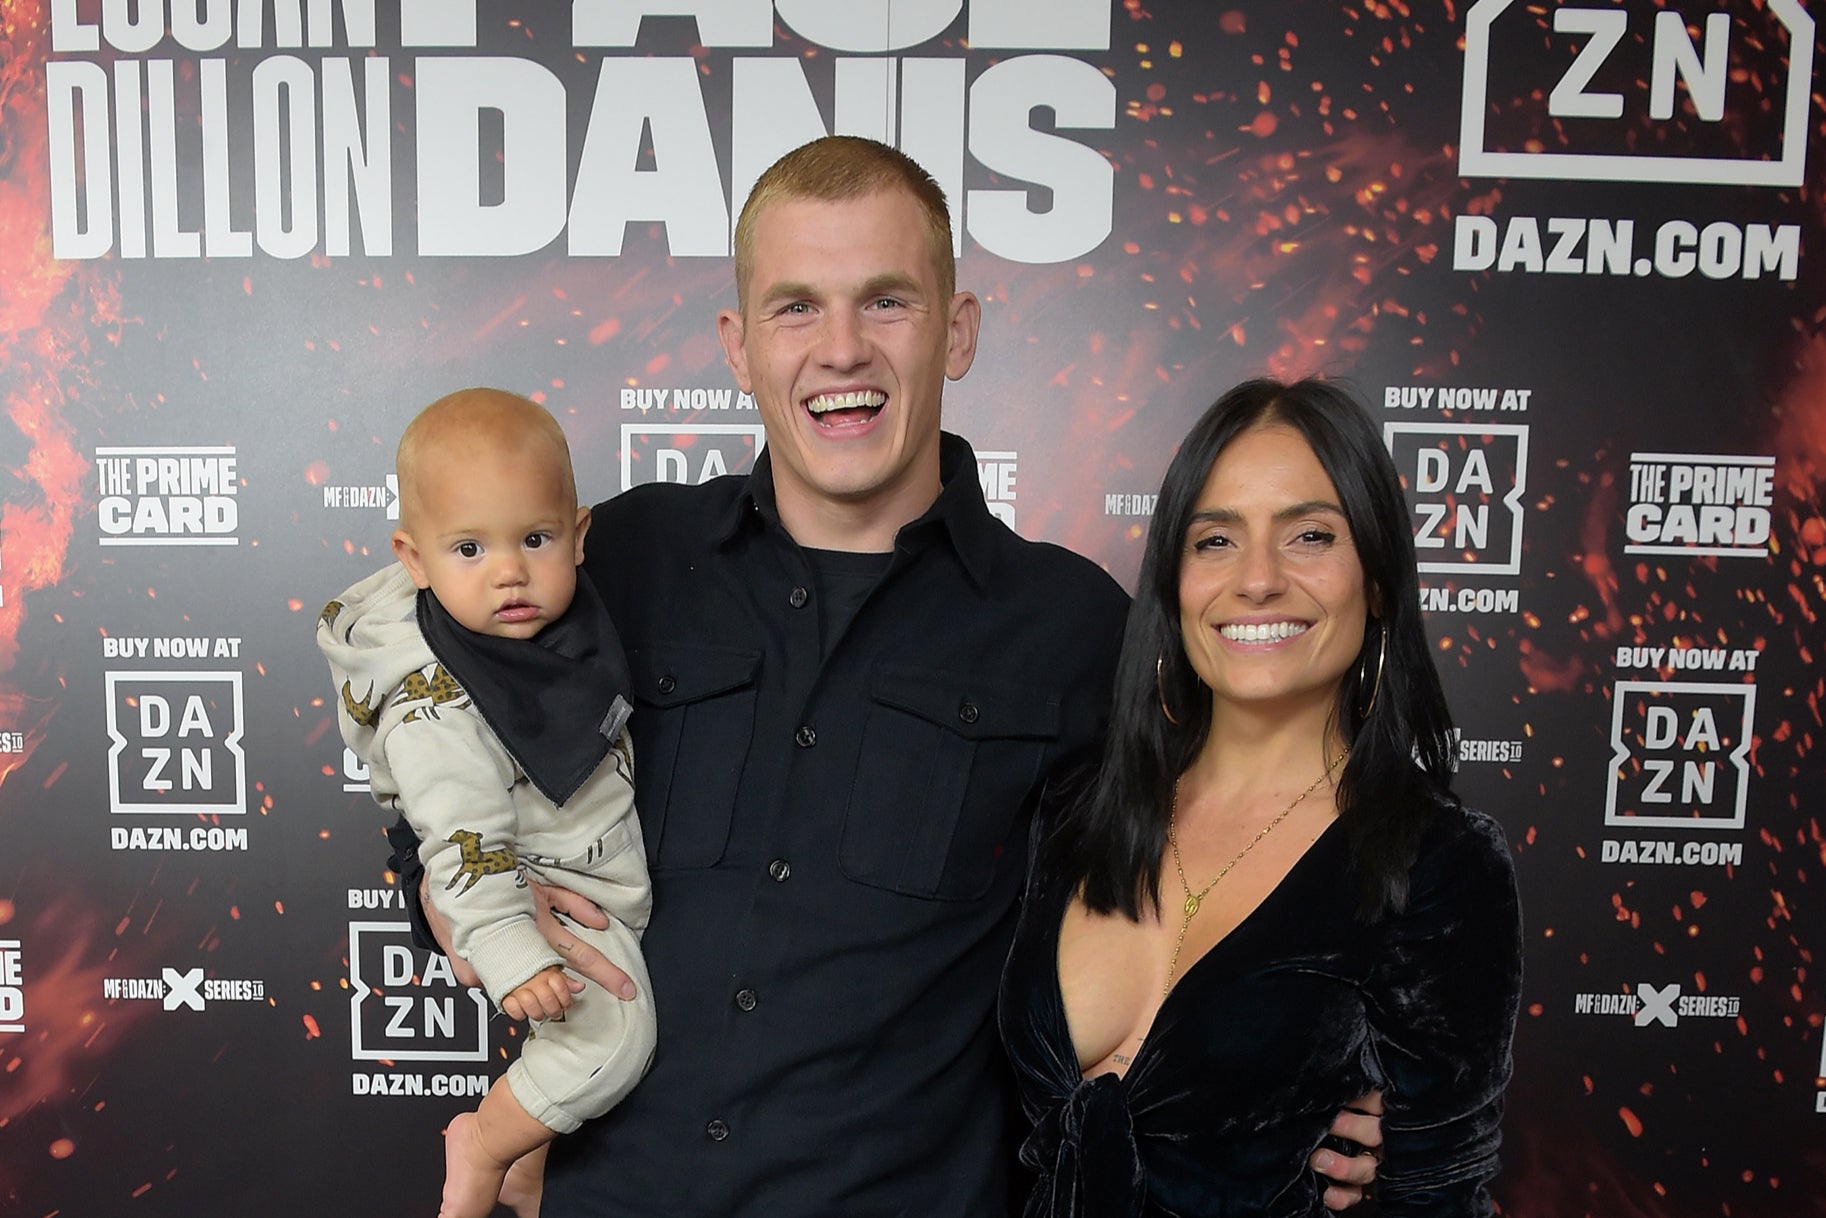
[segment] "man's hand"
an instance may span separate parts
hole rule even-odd
[[[559,1018],[572,1002],[573,986],[577,992],[584,988],[584,983],[568,977],[560,966],[547,966],[509,993],[501,1002],[502,1010],[515,1020]]]
[[[1328,1149],[1317,1150],[1309,1160],[1309,1166],[1332,1182],[1322,1195],[1325,1206],[1332,1210],[1348,1209],[1363,1200],[1367,1186],[1374,1181],[1382,1143],[1380,1118],[1383,1111],[1382,1094],[1378,1090],[1354,1101],[1340,1112],[1330,1128],[1329,1133],[1364,1147],[1363,1153],[1351,1157]]]
[[[611,924],[608,915],[592,902],[569,890],[533,882],[531,886],[535,896],[538,929],[571,969],[625,1000],[632,1000],[637,992],[633,980],[621,969],[573,932],[564,919],[597,929],[605,929]]]
[[[569,890],[531,882],[536,908],[536,925],[551,946],[565,960],[567,967],[624,1000],[632,1000],[636,993],[635,983],[625,972],[574,933],[563,919],[597,929],[605,929],[611,924],[608,915],[590,901]],[[454,977],[460,984],[480,988],[481,980],[466,960],[450,952],[450,926],[430,897],[428,875],[420,880],[419,893],[427,924],[450,961]]]

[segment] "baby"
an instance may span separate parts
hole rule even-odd
[[[361,581],[324,609],[316,633],[336,683],[343,739],[369,764],[374,798],[400,811],[419,835],[430,900],[450,927],[450,950],[471,965],[489,996],[512,1018],[538,1021],[513,1065],[473,1112],[452,1119],[446,1135],[446,1176],[439,1218],[484,1218],[496,1204],[534,1199],[550,1139],[608,1110],[634,1086],[651,1062],[655,1016],[637,938],[652,902],[634,801],[626,659],[594,586],[576,575],[591,512],[578,504],[568,445],[555,419],[530,400],[494,389],[468,389],[443,397],[417,416],[402,435],[397,458],[401,516],[391,544],[399,563]],[[566,975],[560,958],[537,928],[529,878],[589,896],[611,917],[608,931],[570,927],[630,973],[638,996],[629,1002]]]

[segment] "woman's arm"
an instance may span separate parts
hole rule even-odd
[[[1372,1045],[1385,1077],[1384,1156],[1375,1192],[1386,1214],[1489,1214],[1493,1208],[1487,1187],[1496,1173],[1504,1090],[1511,1072],[1511,1043],[1520,1000],[1521,940],[1519,903],[1513,865],[1500,828],[1485,815],[1449,809],[1426,837],[1411,875],[1408,907],[1387,919],[1380,955],[1365,989]]]

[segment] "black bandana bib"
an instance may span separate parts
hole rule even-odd
[[[569,610],[530,639],[509,639],[474,633],[456,622],[428,589],[417,593],[417,622],[432,652],[470,696],[481,715],[538,791],[561,807],[601,763],[631,713],[629,669],[619,637],[593,584],[580,573]]]

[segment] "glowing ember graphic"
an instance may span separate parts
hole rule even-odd
[[[0,511],[0,585],[7,593],[0,607],[0,672],[14,664],[27,593],[59,582],[77,514],[84,506],[82,486],[88,467],[61,412],[68,392],[81,378],[75,375],[76,360],[89,340],[88,323],[115,315],[111,289],[95,289],[87,317],[72,285],[80,281],[72,263],[53,260],[42,201],[49,194],[42,76],[48,22],[42,3],[10,4],[7,15],[11,51],[0,64],[0,110],[5,126],[4,175],[0,175],[0,281],[7,286],[0,298],[0,364],[9,370],[5,406],[7,416],[27,444],[29,454],[21,471],[27,485],[24,502],[8,501]]]
[[[1018,531],[1081,550],[1130,583],[1165,460],[1204,405],[1244,376],[1322,373],[1352,378],[1380,420],[1496,421],[1465,408],[1375,404],[1384,387],[1529,386],[1531,431],[1522,571],[1423,578],[1426,593],[1511,592],[1513,612],[1422,602],[1467,745],[1526,742],[1512,765],[1462,752],[1461,790],[1508,828],[1533,934],[1497,1196],[1504,1214],[1682,1218],[1807,1210],[1826,1159],[1793,1140],[1816,1105],[1823,1010],[1814,911],[1826,837],[1817,802],[1826,575],[1826,316],[1819,270],[1826,192],[1459,178],[1461,39],[1470,5],[1168,4],[1118,4],[1108,49],[1084,56],[1115,88],[1115,127],[1032,132],[1032,147],[1078,145],[1111,167],[1110,232],[1066,263],[1014,262],[983,244],[991,196],[1022,191],[1022,175],[973,129],[987,99],[965,94],[960,283],[984,299],[982,349],[969,377],[945,390],[946,425],[1004,461]],[[16,861],[0,873],[0,938],[23,941],[29,1031],[0,1037],[0,1188],[39,1187],[30,1212],[213,1211],[175,1199],[222,1158],[199,1125],[249,1098],[232,1085],[223,1112],[187,1112],[150,1163],[109,1154],[109,1121],[145,1141],[134,1105],[161,1105],[152,1070],[228,1072],[256,1057],[298,1118],[354,1143],[382,1106],[348,1102],[350,1071],[405,1074],[413,1063],[350,1061],[346,939],[360,885],[391,886],[378,812],[339,742],[308,620],[328,596],[386,558],[390,519],[346,492],[380,482],[410,412],[457,383],[500,383],[546,402],[570,434],[582,492],[593,500],[659,473],[660,456],[730,452],[711,425],[758,423],[750,403],[687,408],[678,394],[730,386],[713,319],[734,298],[726,259],[672,256],[667,223],[633,222],[617,257],[568,257],[561,238],[525,258],[419,258],[411,249],[412,53],[393,46],[394,254],[58,262],[49,257],[45,77],[52,3],[6,3],[0,82],[0,679],[0,816]],[[147,823],[111,814],[99,678],[130,635],[247,635],[233,661],[246,685],[249,816],[166,822],[180,831],[252,827],[242,851],[109,846]],[[1647,835],[1606,819],[1607,772],[1645,783],[1650,758],[1611,763],[1609,700],[1615,682],[1703,679],[1616,659],[1624,647],[1754,651],[1759,666],[1714,679],[1757,686],[1744,829]],[[1458,220],[1628,219],[1643,250],[1663,220],[1798,226],[1799,280],[1512,274],[1458,267]],[[243,546],[232,552],[129,551],[78,544],[104,479],[87,462],[99,446],[239,444]],[[1658,448],[1775,458],[1768,560],[1626,553],[1630,454]],[[1548,115],[1550,92],[1581,41],[1553,29],[1556,5],[1507,5],[1530,46],[1491,66],[1492,147],[1572,150],[1595,129]],[[1627,150],[1743,136],[1747,120],[1699,121],[1683,67],[1671,121],[1644,116],[1659,5],[1627,6],[1630,31],[1590,90],[1634,99],[1607,135]],[[202,1013],[99,998],[107,979],[238,958],[273,985],[267,1005]],[[539,57],[579,103],[613,53],[568,46],[563,4],[479,17],[512,37],[477,49]],[[1682,996],[1743,1003],[1741,1016],[1646,1027],[1574,1014],[1570,990],[1618,996],[1679,981]],[[683,20],[648,28],[642,53],[690,53],[699,66],[720,171],[733,164],[721,119],[734,55],[659,45]],[[1733,38],[1728,92],[1777,106],[1779,50]],[[191,56],[172,40],[152,51],[194,88],[199,58],[228,63],[233,99],[270,46]],[[822,94],[843,57],[797,42],[782,18],[775,48],[805,67],[826,121],[848,121]],[[1059,223],[1078,204],[1061,183],[1025,186],[1034,226]],[[1727,862],[1657,870],[1647,853],[1701,839]],[[1005,58],[948,38],[900,57],[954,55],[971,75]],[[98,1206],[50,1194],[106,1167],[111,1194]],[[388,1171],[347,1171],[382,1209]],[[184,226],[202,216],[201,180],[183,179]],[[201,152],[199,114],[184,113],[178,140]],[[234,178],[236,216],[253,204],[255,179]],[[247,112],[231,114],[231,155],[245,151]],[[508,1031],[493,1037],[492,1067],[514,1051]],[[1686,27],[1703,62],[1704,17]],[[111,7],[81,0],[79,23]]]
[[[1793,378],[1779,400],[1778,460],[1787,494],[1812,509],[1803,519],[1796,519],[1796,533],[1809,542],[1811,565],[1820,565],[1822,533],[1818,496],[1822,481],[1826,481],[1826,336],[1816,333],[1795,353]]]
[[[57,710],[56,704],[48,700],[29,698],[21,694],[0,688],[0,722],[5,724],[22,738],[23,747],[15,751],[0,753],[0,786],[4,785],[7,776],[24,763],[43,740],[46,727]]]
[[[31,966],[26,1033],[0,1039],[0,1071],[8,1081],[0,1090],[0,1128],[43,1103],[65,1104],[90,1081],[95,1063],[105,1059],[128,1029],[158,1010],[155,1003],[108,1004],[101,999],[103,978],[121,969],[117,961],[111,962],[107,941],[80,908],[65,903],[47,907],[36,921],[19,933],[37,948]]]

